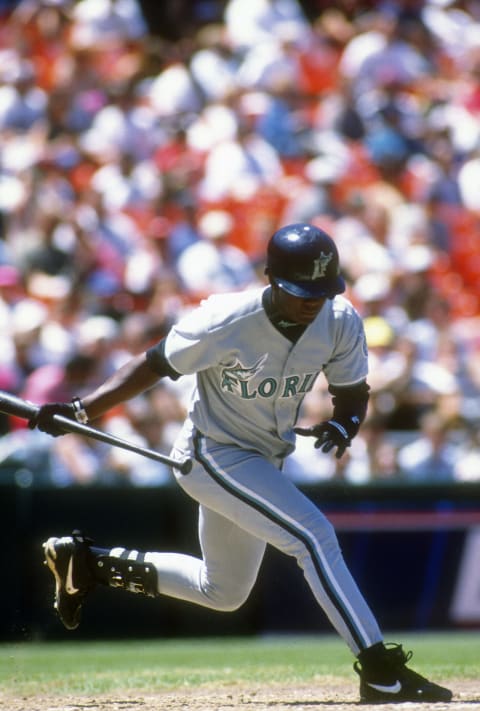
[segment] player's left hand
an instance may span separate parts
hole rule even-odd
[[[329,420],[316,425],[304,428],[299,427],[294,428],[294,432],[299,435],[316,437],[315,448],[321,448],[322,452],[327,453],[336,447],[336,451],[335,455],[337,459],[340,459],[351,444],[351,438],[343,425],[334,420]]]

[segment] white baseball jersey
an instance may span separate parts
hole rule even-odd
[[[181,374],[196,373],[197,384],[191,401],[190,416],[198,431],[220,443],[233,444],[257,451],[268,457],[283,458],[293,451],[295,437],[293,429],[302,400],[322,371],[330,385],[347,386],[365,380],[368,371],[366,346],[362,321],[350,302],[341,296],[326,301],[320,312],[296,343],[292,343],[272,325],[262,305],[263,288],[240,293],[211,296],[197,309],[179,321],[170,331],[165,342],[165,355],[172,367]]]

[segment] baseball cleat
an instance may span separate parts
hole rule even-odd
[[[384,703],[421,702],[434,703],[451,701],[452,695],[451,691],[432,682],[405,666],[412,656],[412,652],[405,653],[401,645],[391,644],[385,647],[382,661],[369,669],[359,661],[354,663],[354,668],[360,677],[360,702],[369,704]]]
[[[71,536],[59,538],[53,537],[49,538],[43,545],[45,557],[45,562],[54,576],[56,584],[54,606],[60,619],[65,627],[70,630],[76,629],[80,623],[81,609],[87,593],[94,587],[94,581],[89,566],[89,546],[90,540],[84,537],[80,531],[74,531]]]

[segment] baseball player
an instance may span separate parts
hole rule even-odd
[[[350,302],[341,295],[345,289],[335,244],[323,230],[308,224],[293,224],[279,229],[269,240],[267,255],[268,286],[237,293],[212,296],[173,326],[163,341],[130,360],[93,393],[69,403],[44,404],[29,425],[56,436],[63,433],[52,417],[57,413],[86,423],[156,384],[159,378],[196,374],[196,383],[184,427],[174,446],[173,457],[192,457],[194,464],[188,476],[174,470],[178,483],[199,505],[198,529],[202,558],[167,552],[141,552],[124,547],[100,548],[78,531],[69,536],[49,538],[44,545],[46,562],[56,581],[55,608],[66,629],[76,629],[84,600],[97,583],[150,596],[168,595],[224,612],[238,608],[247,598],[255,582],[267,543],[296,559],[317,602],[355,656],[354,670],[359,674],[361,702],[449,702],[452,692],[426,679],[405,666],[411,656],[398,644],[384,644],[379,626],[345,564],[332,526],[319,509],[282,472],[282,462],[295,449],[295,435],[312,436],[315,446],[340,458],[358,431],[367,411],[367,352],[362,321]],[[332,418],[308,428],[294,428],[299,407],[321,373],[328,383],[333,407]]]

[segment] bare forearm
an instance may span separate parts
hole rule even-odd
[[[153,386],[158,381],[159,377],[147,364],[145,353],[134,357],[125,364],[92,393],[81,399],[90,420],[96,419],[117,405],[138,395]]]

